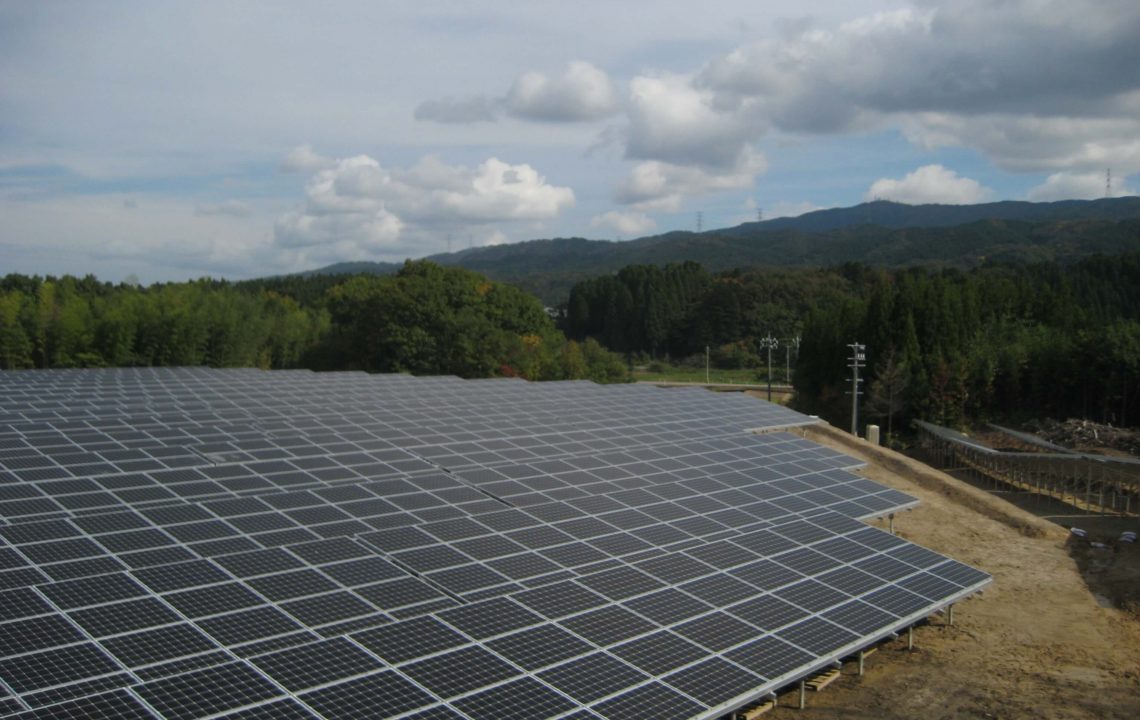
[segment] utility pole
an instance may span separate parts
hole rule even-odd
[[[710,373],[709,369],[710,347],[706,344],[706,385],[710,385]]]
[[[778,346],[778,340],[769,334],[760,340],[760,349],[767,349],[767,398],[770,403],[772,399],[771,381],[772,369],[772,350]]]
[[[846,345],[851,349],[852,354],[849,359],[850,363],[849,367],[853,370],[852,381],[852,407],[851,434],[858,437],[858,398],[862,393],[859,388],[859,384],[863,381],[859,378],[859,369],[864,367],[866,358],[865,352],[866,346],[857,342]]]
[[[801,340],[801,337],[797,335],[787,341],[786,348],[786,373],[785,378],[786,384],[791,385],[790,362],[791,351],[794,345],[796,351],[798,360],[798,351]]]

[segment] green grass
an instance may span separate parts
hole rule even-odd
[[[662,372],[651,372],[645,369],[635,369],[633,374],[634,380],[640,381],[657,382],[665,381],[680,382],[706,383],[706,373],[704,368],[666,366]],[[714,368],[709,370],[708,377],[709,382],[719,384],[760,384],[764,382],[762,378],[763,373],[758,374],[755,369],[724,370]],[[780,374],[774,372],[773,382],[779,384],[781,379]]]

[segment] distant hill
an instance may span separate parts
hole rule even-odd
[[[316,275],[361,274],[367,273],[374,274],[389,274],[395,272],[403,263],[394,263],[363,261],[337,263],[313,270],[305,271],[295,274],[304,277]]]
[[[859,225],[874,225],[889,228],[924,227],[944,227],[967,224],[983,220],[1013,220],[1033,222],[1088,219],[1105,220],[1119,220],[1140,217],[1140,197],[1131,197],[1048,202],[1006,201],[969,205],[950,205],[936,204],[910,205],[888,201],[874,201],[847,208],[834,208],[810,212],[796,217],[778,218],[760,222],[747,223],[722,231],[726,233],[746,233],[761,229],[793,229],[810,232],[821,232]]]
[[[974,205],[908,205],[880,200],[852,207],[817,211],[794,218],[780,218],[701,233],[674,232],[622,242],[561,238],[469,249],[428,258],[440,264],[466,267],[532,292],[549,304],[563,302],[575,282],[633,264],[663,264],[694,259],[713,271],[752,266],[827,266],[850,262],[889,267],[919,264],[965,268],[988,262],[1028,263],[1049,260],[1068,263],[1090,255],[1140,251],[1140,197],[1044,203],[1003,202]],[[400,264],[355,262],[336,264],[303,274],[393,273]]]

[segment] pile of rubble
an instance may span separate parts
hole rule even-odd
[[[1102,452],[1106,450],[1135,456],[1140,454],[1140,431],[1124,428],[1118,428],[1085,420],[1071,419],[1061,422],[1046,419],[1027,423],[1026,429],[1053,443],[1084,452]]]

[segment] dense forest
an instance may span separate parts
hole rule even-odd
[[[895,427],[915,416],[950,426],[981,418],[1084,417],[1119,424],[1136,423],[1140,393],[1140,254],[1090,257],[1075,263],[988,264],[969,270],[922,267],[888,270],[850,263],[827,269],[758,269],[711,272],[696,262],[631,266],[575,284],[559,316],[560,328],[535,296],[472,271],[423,261],[406,263],[393,275],[283,277],[233,283],[209,280],[141,286],[100,282],[94,278],[7,276],[0,280],[0,368],[195,365],[453,374],[465,377],[519,376],[531,379],[592,379],[602,382],[625,381],[632,363],[670,360],[704,364],[706,348],[714,366],[763,370],[759,341],[770,334],[781,342],[773,362],[781,379],[786,361],[793,365],[798,407],[840,422],[849,409],[848,343],[859,341],[868,346],[862,417]],[[790,338],[802,339],[793,361]]]
[[[725,367],[760,366],[759,339],[770,334],[780,340],[780,372],[788,339],[801,336],[794,380],[799,407],[838,420],[849,411],[848,343],[859,341],[867,346],[863,415],[892,425],[915,416],[951,425],[979,418],[1042,416],[1092,418],[1118,424],[1136,423],[1136,404],[1140,397],[1140,253],[1122,256],[1089,258],[1070,266],[1048,263],[1017,265],[990,264],[971,270],[916,268],[889,271],[852,263],[831,269],[752,270],[711,274],[695,263],[631,267],[575,285],[566,309],[565,325],[570,338],[595,337],[608,347],[631,356],[676,359],[697,355],[703,365],[705,346],[711,346],[713,362]]]
[[[9,275],[0,280],[0,369],[169,365],[250,366],[266,368],[304,367],[321,370],[351,369],[422,374],[454,374],[465,377],[519,376],[531,379],[593,379],[604,383],[627,379],[626,363],[594,341],[567,341],[537,299],[513,287],[493,282],[474,272],[422,262],[410,262],[392,276],[283,278],[235,283],[208,280],[140,286],[99,282],[94,278],[46,278]]]

